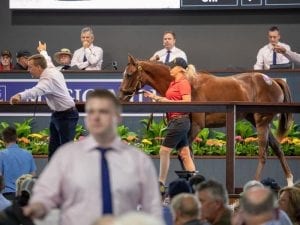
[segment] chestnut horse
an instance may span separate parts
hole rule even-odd
[[[192,101],[207,102],[211,102],[215,101],[219,102],[234,101],[265,103],[276,103],[291,102],[291,96],[289,88],[286,82],[280,79],[274,79],[270,78],[266,75],[257,72],[245,73],[224,77],[218,77],[208,73],[202,72],[195,73],[194,76],[188,77],[192,86]],[[170,83],[174,79],[170,76],[169,67],[159,62],[145,61],[140,61],[131,56],[128,56],[128,64],[125,69],[122,83],[120,87],[120,100],[127,101],[141,89],[144,85],[148,85],[154,88],[161,96],[165,96],[165,93]],[[237,119],[245,118],[253,124],[257,131],[259,148],[259,160],[255,175],[255,180],[260,180],[262,171],[266,161],[268,145],[270,146],[280,161],[283,170],[287,179],[288,185],[291,185],[293,181],[293,176],[278,142],[274,136],[270,131],[269,125],[277,113],[248,113],[236,115]],[[191,130],[190,140],[193,140],[201,129],[205,127],[209,128],[214,127],[222,127],[226,125],[226,113],[192,113]],[[278,136],[283,136],[288,131],[292,118],[292,113],[281,113],[279,119]]]

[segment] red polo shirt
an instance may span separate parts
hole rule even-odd
[[[187,95],[191,95],[191,86],[188,80],[184,77],[183,77],[176,81],[171,82],[169,87],[167,91],[166,92],[166,98],[170,100],[174,100],[176,101],[184,99],[182,97],[182,96]],[[180,112],[169,112],[171,113],[167,113],[167,116],[168,120],[175,118],[180,115],[183,115],[188,114],[190,113]]]

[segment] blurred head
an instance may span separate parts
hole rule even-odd
[[[275,206],[275,200],[274,196],[272,192],[269,188],[261,187],[253,187],[244,192],[240,200],[240,205],[246,224],[253,224],[253,221],[259,221],[260,223],[264,223],[269,220],[273,219],[273,217]]]
[[[27,69],[28,67],[28,59],[31,55],[31,53],[27,50],[19,50],[16,55],[17,59],[17,62],[23,67]]]
[[[174,223],[178,225],[180,225],[192,220],[196,219],[200,219],[200,203],[196,197],[196,196],[192,194],[183,193],[174,197],[171,202],[171,207],[173,218]]]
[[[3,140],[6,144],[12,143],[16,143],[17,139],[17,133],[15,128],[11,127],[9,127],[5,128],[2,132],[2,136]]]
[[[195,193],[196,189],[197,186],[206,180],[204,176],[200,174],[196,174],[192,176],[189,180],[189,184],[192,189],[192,192]]]
[[[34,185],[36,181],[36,178],[32,176],[34,175],[28,174],[24,174],[17,179],[16,184],[16,196],[20,205],[23,206],[27,205],[30,198],[32,194],[32,190]]]
[[[181,193],[192,193],[191,189],[188,182],[184,179],[179,178],[179,179],[174,180],[171,182],[170,183],[168,187],[168,195],[171,199],[177,195]]]
[[[211,180],[210,180],[202,182],[197,188],[196,191],[196,195],[198,199],[201,203],[201,210],[202,218],[207,220],[210,222],[214,221],[217,215],[217,212],[219,212],[227,207],[228,201],[228,195],[226,190],[221,183]]]
[[[278,43],[280,39],[280,33],[278,27],[274,26],[270,28],[268,32],[268,37],[269,43],[273,45],[273,46],[277,44],[278,44]]]
[[[285,187],[279,191],[279,196],[278,203],[281,210],[285,211],[292,221],[293,222],[299,221],[300,219],[300,189],[295,187]]]
[[[170,50],[175,46],[176,41],[176,37],[174,32],[170,31],[166,31],[163,36],[163,47],[164,45],[165,49]]]
[[[54,59],[58,64],[63,65],[69,65],[71,64],[72,54],[70,50],[66,48],[62,48],[62,49],[54,54]]]
[[[86,116],[85,121],[87,129],[90,133],[92,135],[96,137],[105,137],[113,135],[116,135],[117,126],[121,119],[121,105],[117,98],[110,91],[106,90],[95,90],[91,91],[87,94],[85,106]]]
[[[93,31],[91,27],[84,27],[81,31],[81,41],[83,45],[85,41],[87,44],[88,42],[88,46],[89,46],[93,43],[94,39],[94,36]]]
[[[28,59],[28,70],[34,79],[35,78],[40,78],[40,77],[42,73],[47,67],[47,62],[43,55],[37,54],[32,56]]]
[[[0,60],[2,65],[6,67],[8,66],[9,67],[12,63],[12,56],[10,52],[11,51],[5,50],[4,49],[1,53]]]

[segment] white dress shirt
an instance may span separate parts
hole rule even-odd
[[[103,52],[102,48],[95,46],[92,44],[90,47],[85,49],[82,46],[81,48],[76,50],[74,53],[73,58],[72,56],[71,66],[75,66],[76,65],[79,69],[92,70],[101,70],[101,68],[103,60]],[[83,62],[84,56],[86,56],[87,61]]]
[[[101,153],[96,148],[100,146],[91,135],[82,140],[66,144],[61,147],[55,154],[49,163],[43,171],[34,187],[33,195],[29,203],[38,202],[43,204],[48,212],[52,208],[60,207],[61,211],[60,218],[60,225],[67,225],[90,224],[102,215],[101,164]],[[126,144],[116,137],[111,145],[111,149],[106,154],[109,170],[111,185],[113,213],[116,216],[123,214],[130,211],[135,211],[140,204],[143,212],[149,213],[156,217],[161,219],[162,211],[156,171],[152,161],[148,156],[135,148]]]
[[[269,43],[263,47],[258,51],[256,64],[254,66],[254,70],[266,70],[270,69],[270,65],[274,64],[273,63],[273,48],[272,44]],[[277,64],[280,64],[289,63],[289,59],[283,55],[278,53],[277,52],[276,60]],[[286,44],[282,43],[279,42],[278,45],[283,46],[285,49],[290,50],[290,46]]]
[[[170,48],[170,55],[169,62],[176,58],[183,58],[187,63],[187,57],[185,53],[185,52],[178,48],[174,46],[171,50]],[[166,58],[168,50],[164,48],[164,49],[158,51],[154,53],[155,54],[151,57],[156,58],[154,57],[159,56],[159,60],[158,61],[165,63]]]
[[[21,99],[24,100],[30,99],[34,99],[40,96],[44,96],[46,99],[46,101],[51,110],[56,111],[63,111],[70,108],[75,106],[75,103],[69,92],[63,75],[60,71],[56,69],[46,51],[41,51],[41,53],[46,59],[47,63],[47,67],[42,73],[39,79],[37,84],[32,88],[19,93],[21,95]]]

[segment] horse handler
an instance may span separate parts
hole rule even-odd
[[[161,186],[164,185],[167,178],[170,162],[170,154],[173,148],[177,150],[181,159],[185,170],[191,172],[195,172],[195,165],[191,156],[189,146],[188,137],[188,133],[190,129],[191,124],[190,119],[190,113],[182,112],[171,112],[167,114],[168,124],[166,136],[160,148],[160,162],[159,181]],[[152,99],[158,102],[191,102],[191,86],[185,75],[186,71],[185,70],[188,66],[185,60],[181,58],[177,58],[169,64],[171,69],[170,72],[171,76],[173,76],[175,80],[170,83],[170,85],[165,94],[166,97],[158,96],[148,91],[144,91],[144,96]]]

